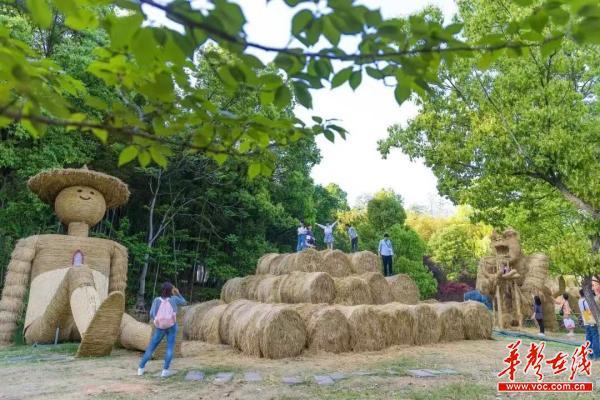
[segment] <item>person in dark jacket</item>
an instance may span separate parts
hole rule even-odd
[[[539,327],[540,332],[538,335],[543,337],[545,334],[543,317],[542,304],[540,297],[536,295],[535,297],[534,295],[533,317],[537,322]]]

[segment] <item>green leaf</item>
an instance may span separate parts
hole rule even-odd
[[[344,68],[334,75],[334,76],[331,82],[331,87],[332,89],[337,87],[345,83],[350,77],[351,76],[353,67],[352,66]]]
[[[328,140],[333,143],[335,142],[335,134],[330,130],[325,130],[323,133],[324,135],[327,139]]]
[[[109,30],[111,41],[112,48],[119,49],[128,46],[132,38],[143,22],[143,16],[138,14],[134,14],[130,16],[120,17],[115,17],[113,16],[109,17]]]
[[[329,16],[325,16],[321,19],[323,19],[323,33],[326,38],[332,45],[336,46],[340,43],[341,34],[339,30],[334,26]]]
[[[143,168],[147,167],[150,164],[151,160],[151,156],[149,152],[145,150],[144,150],[138,154],[138,160],[140,164]]]
[[[373,78],[376,79],[383,79],[385,75],[378,69],[368,66],[367,65],[366,70],[367,74]]]
[[[314,121],[319,124],[322,124],[323,120],[322,118],[317,116],[313,116],[312,119]]]
[[[533,0],[513,0],[513,2],[522,7],[525,7],[529,6],[533,4]]]
[[[108,137],[108,133],[106,130],[102,129],[93,128],[92,131],[95,136],[104,144],[106,144]]]
[[[262,90],[259,95],[261,104],[261,105],[266,106],[273,104],[275,97],[275,92],[273,91]]]
[[[251,163],[248,168],[247,174],[250,179],[253,179],[260,174],[261,170],[261,164],[259,163]]]
[[[529,24],[531,28],[538,32],[542,32],[548,21],[548,15],[544,10],[540,10],[528,18]]]
[[[545,58],[552,54],[561,47],[562,41],[557,39],[557,40],[548,41],[541,46],[541,56]]]
[[[300,81],[294,81],[293,84],[296,100],[307,109],[312,109],[312,97],[309,91],[307,85]]]
[[[275,91],[274,101],[275,105],[279,108],[284,108],[290,105],[291,99],[291,93],[289,88],[285,84],[281,86]]]
[[[118,167],[126,164],[130,162],[136,158],[138,154],[139,151],[137,146],[130,145],[123,149],[119,155],[118,163]]]
[[[52,23],[53,18],[53,14],[51,9],[46,0],[27,0],[26,3],[27,7],[30,12],[32,18],[40,27],[45,29],[50,27]]]
[[[352,73],[349,80],[350,87],[354,90],[361,84],[362,78],[362,73],[360,69],[353,72]]]
[[[398,104],[399,105],[400,105],[409,98],[411,94],[411,88],[401,84],[397,84],[397,85],[394,91],[395,98]]]
[[[162,153],[160,148],[156,146],[151,146],[149,150],[151,156],[154,161],[160,166],[164,168],[167,166],[168,161],[164,154]]]
[[[313,13],[308,10],[304,9],[293,16],[292,21],[292,34],[297,37],[306,27],[313,18]]]

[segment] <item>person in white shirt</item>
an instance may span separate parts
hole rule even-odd
[[[333,230],[335,226],[337,223],[337,221],[330,224],[322,225],[317,223],[316,225],[323,229],[324,233],[324,241],[328,249],[332,250],[333,248],[334,237],[333,236]]]
[[[351,252],[355,252],[358,251],[358,234],[355,228],[350,224],[348,224],[347,227],[347,231],[349,236],[351,240]]]
[[[393,246],[388,234],[386,232],[383,239],[379,242],[378,251],[379,255],[382,257],[383,267],[384,276],[390,276],[393,274],[392,270],[394,250],[393,252]]]
[[[297,244],[296,251],[299,252],[305,249],[307,230],[304,221],[301,221],[299,227],[297,231]]]

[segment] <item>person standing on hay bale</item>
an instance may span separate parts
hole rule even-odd
[[[304,222],[305,221],[301,221],[299,227],[297,231],[297,242],[296,251],[299,252],[305,249],[306,242],[307,229]]]
[[[306,237],[305,248],[313,248],[313,250],[316,246],[316,243],[314,235],[312,231],[312,227],[313,226],[309,225],[307,227]]]
[[[353,224],[348,224],[346,225],[348,234],[351,240],[351,252],[355,252],[358,251],[358,234],[356,230],[352,225]]]
[[[393,246],[388,234],[386,233],[383,238],[379,243],[378,252],[382,259],[383,267],[383,274],[387,277],[393,274],[392,268],[393,262],[393,254],[394,256]]]
[[[138,369],[138,376],[143,375],[146,363],[150,360],[154,352],[164,337],[166,337],[167,344],[161,377],[167,377],[173,374],[169,369],[174,353],[176,338],[178,327],[176,317],[178,306],[187,304],[186,300],[182,297],[178,289],[169,282],[165,282],[162,286],[161,292],[161,296],[154,299],[150,312],[150,319],[156,328],[149,344],[145,352],[140,361]]]
[[[333,245],[334,241],[333,230],[338,221],[335,221],[334,223],[322,225],[317,223],[316,225],[323,229],[324,233],[324,241],[328,250],[333,250]]]
[[[102,356],[110,354],[119,334],[125,304],[124,291],[126,286],[128,258],[126,248],[111,240],[88,237],[89,229],[102,219],[107,208],[114,208],[126,203],[130,194],[127,185],[115,177],[84,168],[80,169],[64,169],[41,172],[28,181],[28,187],[44,201],[53,205],[58,218],[68,229],[67,235],[55,234],[36,235],[20,240],[12,254],[0,302],[0,345],[9,344],[22,310],[24,297],[29,285],[29,293],[24,326],[24,336],[28,344],[60,341],[81,340],[77,356]]]

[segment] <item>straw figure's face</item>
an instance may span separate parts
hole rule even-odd
[[[511,263],[519,260],[522,256],[518,233],[514,230],[508,229],[501,234],[495,233],[492,237],[492,241],[491,245],[496,254],[508,257],[508,258]]]
[[[55,202],[55,211],[60,220],[65,224],[76,222],[82,222],[92,226],[96,225],[102,218],[106,211],[106,202],[102,193],[95,189],[87,186],[73,186],[63,189],[57,196]]]

